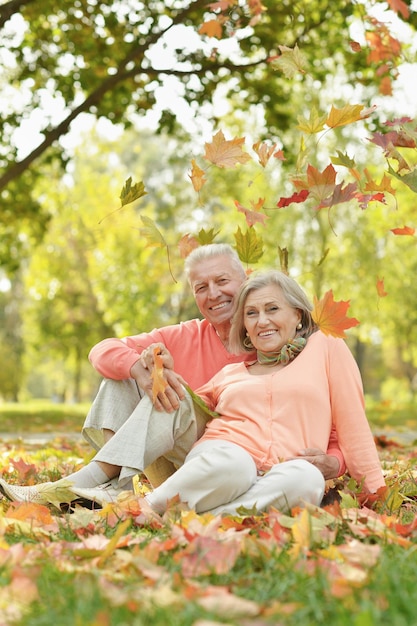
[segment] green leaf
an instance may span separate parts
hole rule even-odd
[[[236,242],[236,249],[242,263],[249,264],[257,263],[263,254],[263,239],[257,235],[254,227],[249,227],[244,234],[239,227],[237,231],[234,235]]]
[[[143,182],[135,183],[132,187],[132,177],[129,177],[125,182],[125,184],[121,191],[120,198],[122,207],[128,204],[133,202],[143,196],[147,194]]]
[[[293,49],[286,46],[278,46],[282,54],[272,62],[272,68],[281,70],[287,78],[293,78],[295,74],[300,73],[304,74],[307,63],[307,58],[305,54],[301,52],[296,43]]]
[[[191,397],[194,403],[207,414],[212,418],[217,417],[219,417],[219,413],[215,412],[210,409],[209,408],[202,398],[195,393],[188,385],[185,385],[186,390],[187,390]]]
[[[141,235],[146,238],[149,246],[162,247],[168,247],[166,242],[162,234],[159,230],[155,224],[153,220],[145,216],[141,216],[142,223],[144,224],[144,228],[139,229]]]
[[[337,150],[337,156],[332,156],[330,161],[334,164],[344,166],[348,168],[349,169],[353,169],[356,165],[354,160],[349,157],[346,153],[342,153],[341,151]]]
[[[205,230],[203,227],[199,232],[197,236],[197,239],[201,246],[202,245],[207,245],[213,243],[220,231],[216,231],[212,228],[209,230]]]
[[[388,172],[398,180],[402,182],[410,188],[413,192],[417,193],[417,167],[416,167],[408,173],[403,175],[398,174],[389,164],[388,168]]]

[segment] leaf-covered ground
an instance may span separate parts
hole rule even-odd
[[[2,498],[0,505],[0,625],[59,626],[100,626],[143,625],[214,626],[220,624],[247,626],[316,624],[417,626],[417,453],[412,446],[402,446],[385,437],[379,437],[377,441],[388,484],[387,490],[370,501],[364,501],[360,487],[347,480],[329,485],[328,505],[307,510],[294,510],[290,517],[274,510],[257,516],[247,512],[238,517],[200,516],[173,503],[168,513],[162,518],[143,507],[139,497],[124,497],[116,504],[94,511],[79,507],[71,513],[33,504],[13,504]],[[92,451],[80,441],[60,437],[46,445],[7,441],[2,442],[1,474],[11,482],[28,484],[57,479],[83,464]],[[138,483],[139,496],[147,490],[147,483]]]

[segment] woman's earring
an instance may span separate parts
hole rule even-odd
[[[248,349],[253,349],[254,346],[253,345],[249,336],[246,336],[243,340],[243,346]]]
[[[302,328],[302,324],[300,321],[297,325],[297,330],[300,330]]]

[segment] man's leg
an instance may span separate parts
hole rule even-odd
[[[259,476],[251,488],[242,495],[225,504],[211,509],[212,514],[235,514],[240,507],[250,510],[254,508],[259,511],[265,511],[271,506],[283,512],[289,512],[292,508],[310,503],[319,506],[324,494],[325,482],[323,475],[317,468],[306,460],[301,459],[281,463],[272,467],[265,475]]]
[[[177,468],[181,466],[192,446],[203,433],[208,416],[195,405],[187,392],[185,398],[181,401],[179,409],[172,413],[159,412],[155,410],[150,399],[146,395],[140,402],[129,417],[121,426],[114,435],[97,453],[92,461],[120,467],[119,485],[123,486],[132,476],[142,472],[161,457],[167,459]]]
[[[209,510],[213,507],[233,500],[248,490],[256,480],[257,473],[256,466],[252,458],[247,451],[237,445],[227,441],[215,440],[207,440],[194,447],[187,456],[184,465],[161,485],[146,496],[146,500],[157,513],[164,513],[171,499],[178,495],[180,500],[199,513]]]
[[[99,450],[113,434],[119,430],[132,413],[142,398],[144,394],[133,379],[119,380],[103,379],[98,392],[86,417],[82,430],[82,434],[87,441],[92,445],[94,449]]]

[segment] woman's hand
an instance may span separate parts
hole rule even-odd
[[[156,343],[151,345],[142,352],[138,361],[135,362],[130,371],[131,377],[134,378],[138,385],[152,400],[156,410],[161,411],[172,412],[179,408],[180,401],[185,397],[183,385],[186,383],[182,377],[174,371],[174,360],[171,354],[162,343]],[[154,359],[155,349],[162,362],[163,366],[163,372],[167,385],[164,391],[160,391],[154,401],[152,392],[153,384],[152,372],[155,364]]]

